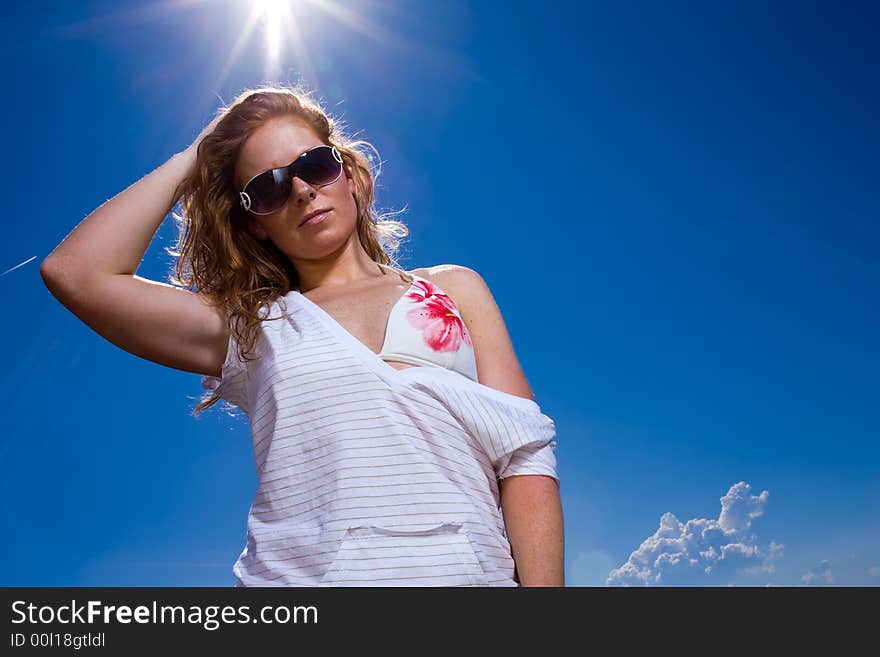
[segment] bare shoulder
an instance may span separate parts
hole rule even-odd
[[[456,301],[461,293],[467,294],[473,291],[472,288],[484,288],[488,292],[488,287],[478,272],[469,267],[453,264],[442,264],[411,270],[411,273],[427,279],[444,289]]]
[[[476,314],[467,310],[480,308],[487,303],[495,304],[491,291],[482,276],[472,268],[455,264],[441,264],[412,270],[410,273],[423,277],[435,284],[451,297],[453,301],[462,313],[463,318],[467,321]]]
[[[532,392],[516,356],[513,345],[500,309],[487,283],[479,273],[470,267],[452,264],[443,264],[430,267],[415,269],[410,272],[434,283],[450,296],[458,309],[472,340],[477,364],[479,382],[502,391],[533,400]]]

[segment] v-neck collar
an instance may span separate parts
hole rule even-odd
[[[404,372],[415,367],[407,367],[400,370],[391,366],[380,356],[388,342],[390,322],[396,309],[422,278],[414,274],[408,273],[414,280],[402,295],[393,304],[386,318],[382,348],[378,354],[374,352],[345,328],[331,315],[319,305],[296,289],[289,292],[296,298],[302,301],[302,305],[323,321],[338,339],[358,353],[363,361],[375,371],[391,377],[399,377]]]
[[[399,370],[391,366],[377,354],[356,338],[331,315],[320,306],[297,290],[291,290],[286,296],[299,301],[299,307],[307,311],[327,328],[343,346],[347,346],[362,362],[370,370],[387,383],[393,385],[408,380],[408,376],[419,377],[422,373],[442,378],[451,377],[460,385],[466,386],[508,405],[530,413],[540,412],[540,407],[534,400],[511,394],[483,384],[450,369],[439,366],[411,366]],[[391,308],[386,319],[384,346],[387,342],[389,323],[394,311],[419,280],[428,280],[414,274],[408,274],[413,277],[413,284],[402,294]]]

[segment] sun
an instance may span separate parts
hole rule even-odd
[[[246,5],[250,7],[249,15],[239,36],[239,41],[242,45],[249,40],[252,32],[261,26],[265,26],[264,50],[265,54],[264,76],[271,77],[281,74],[282,62],[295,62],[300,73],[309,80],[315,78],[305,36],[314,33],[314,18],[317,13],[323,14],[346,26],[373,35],[379,30],[369,19],[357,13],[353,6],[359,3],[348,0],[346,7],[340,0],[246,0]]]
[[[293,17],[293,9],[291,0],[256,0],[254,9],[265,22],[266,30],[266,52],[269,63],[277,65],[281,52],[281,38],[282,30],[286,22]]]
[[[263,77],[280,79],[295,74],[319,88],[319,77],[312,61],[313,51],[320,51],[326,62],[326,44],[321,42],[322,33],[332,29],[334,37],[349,31],[364,36],[381,47],[393,50],[401,57],[411,60],[429,57],[433,64],[453,64],[454,74],[471,74],[454,64],[459,60],[410,40],[398,30],[390,29],[388,19],[400,11],[391,3],[378,3],[374,0],[224,0],[223,4],[215,0],[144,0],[135,7],[121,9],[66,25],[57,26],[52,31],[62,38],[84,38],[107,32],[117,32],[126,27],[139,26],[152,21],[167,20],[186,11],[186,20],[190,20],[192,11],[216,12],[218,5],[230,3],[236,8],[230,14],[229,33],[213,41],[221,50],[217,52],[218,71],[210,87],[216,91],[222,87],[238,62],[253,59],[251,49],[255,44],[264,54]],[[386,14],[386,19],[376,20],[367,14],[381,10]],[[190,21],[198,27],[199,20]],[[199,39],[195,42],[212,43]]]
[[[294,18],[293,9],[293,2],[289,0],[255,0],[254,5],[254,12],[260,21],[265,22],[265,46],[267,69],[274,70],[278,68],[281,52],[281,40],[282,32],[288,30],[288,22]]]

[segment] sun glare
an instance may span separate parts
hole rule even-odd
[[[315,88],[321,88],[319,76],[312,60],[315,54],[321,56],[322,72],[326,74],[329,58],[325,43],[306,44],[306,36],[316,39],[333,23],[333,38],[346,31],[364,36],[381,47],[393,50],[409,60],[426,58],[456,75],[472,75],[463,61],[453,52],[437,50],[424,43],[409,41],[404,34],[389,28],[388,21],[372,19],[364,11],[398,12],[392,3],[383,4],[361,0],[232,0],[237,5],[234,20],[230,25],[231,36],[216,39],[217,47],[222,49],[218,54],[218,70],[211,86],[215,91],[222,87],[238,62],[249,59],[253,45],[263,53],[265,65],[262,74],[265,79],[287,79],[294,77],[306,80]],[[216,11],[216,0],[146,0],[135,8],[123,9],[53,28],[51,32],[64,39],[84,38],[167,19],[177,15],[199,27],[199,20],[190,21],[182,12],[203,11]],[[194,43],[203,43],[204,39],[194,39]]]
[[[266,65],[268,71],[277,72],[280,63],[281,53],[281,38],[283,29],[288,20],[292,18],[292,3],[288,0],[257,0],[255,8],[261,20],[265,22]]]
[[[270,61],[274,62],[278,62],[278,57],[281,53],[281,22],[283,19],[287,3],[282,0],[261,0],[259,4],[264,16],[266,20],[266,54]]]

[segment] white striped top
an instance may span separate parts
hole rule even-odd
[[[519,586],[500,504],[498,480],[511,475],[538,474],[556,477],[556,426],[534,401],[494,389],[445,367],[417,366],[396,370],[340,325],[331,315],[295,289],[261,310],[261,328],[255,348],[256,361],[242,362],[232,334],[221,377],[202,376],[202,385],[243,410],[249,419],[259,485],[247,519],[247,543],[233,567],[238,586]]]

